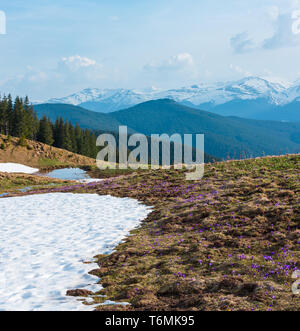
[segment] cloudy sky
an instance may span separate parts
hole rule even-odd
[[[1,0],[0,9],[6,16],[6,34],[0,34],[0,92],[27,95],[36,101],[52,97],[61,97],[87,87],[110,88],[146,88],[152,86],[167,88],[179,87],[187,85],[237,79],[252,75],[289,82],[300,78],[300,1],[295,0],[115,0]]]

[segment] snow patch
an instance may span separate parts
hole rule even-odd
[[[134,228],[146,217],[151,210],[134,199],[124,199],[93,194],[52,193],[47,194],[8,198],[0,198],[0,253],[0,310],[90,310],[94,307],[84,305],[75,298],[65,296],[67,290],[79,288],[90,289],[94,291],[100,290],[102,286],[94,284],[99,280],[87,273],[98,266],[94,264],[84,264],[83,261],[91,261],[96,254],[111,253],[116,245]]]
[[[13,163],[0,163],[0,172],[11,173],[22,173],[31,174],[35,173],[39,171],[39,169],[29,167],[21,164]]]
[[[77,180],[77,182],[82,183],[88,184],[91,183],[101,182],[106,180],[107,179],[102,179],[88,178],[90,179],[85,179]]]
[[[54,170],[49,173],[45,174],[45,176],[52,178],[54,178],[64,180],[72,180],[76,181],[80,183],[91,183],[104,181],[106,179],[100,179],[90,178],[90,177],[86,171],[79,168],[66,168],[62,169],[58,169]]]

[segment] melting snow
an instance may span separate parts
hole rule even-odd
[[[79,168],[63,168],[65,169],[60,169],[54,170],[49,173],[48,173],[44,175],[51,178],[55,178],[65,180],[76,180],[77,182],[84,183],[88,183],[104,181],[106,179],[100,179],[90,178],[90,177],[87,173],[87,172]]]
[[[31,174],[35,173],[39,171],[39,169],[29,167],[21,164],[13,163],[0,163],[0,172],[11,173],[22,173]]]
[[[79,168],[66,168],[62,169],[56,169],[44,175],[51,178],[53,178],[65,180],[81,180],[88,179],[89,177],[87,173],[83,170]]]
[[[85,306],[75,298],[65,296],[66,290],[80,288],[91,289],[95,291],[101,289],[101,285],[95,285],[98,279],[87,274],[89,270],[99,267],[95,264],[83,264],[82,261],[90,261],[95,254],[110,253],[123,238],[146,217],[151,209],[129,198],[123,199],[92,194],[53,193],[48,194],[0,199],[0,310],[76,310],[93,309],[93,307]]]

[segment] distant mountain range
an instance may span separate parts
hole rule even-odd
[[[38,105],[34,105],[34,109],[37,114],[39,118],[46,116],[54,123],[56,121],[57,117],[61,117],[65,120],[71,121],[75,124],[78,123],[82,129],[86,129],[97,130],[102,129],[108,132],[113,132],[117,131],[121,123],[115,120],[107,114],[99,113],[88,110],[81,107],[67,104],[42,104]]]
[[[292,85],[288,86],[282,83],[276,83],[257,77],[249,77],[236,81],[206,85],[202,84],[176,89],[164,90],[153,88],[145,90],[111,89],[85,89],[78,93],[62,98],[50,99],[45,103],[61,103],[75,105],[97,112],[108,113],[128,108],[147,101],[163,99],[171,99],[179,103],[195,108],[212,112],[226,116],[236,116],[253,119],[288,121],[300,121],[300,81],[296,82]]]
[[[120,125],[126,125],[130,128],[128,132],[139,132],[148,135],[166,133],[170,135],[175,133],[184,134],[205,134],[205,152],[213,156],[221,158],[240,158],[267,155],[277,155],[287,153],[300,153],[300,123],[284,123],[276,121],[265,121],[244,119],[237,117],[224,117],[211,112],[204,111],[189,107],[169,99],[161,99],[142,103],[130,108],[107,114],[93,112],[77,106],[62,104],[47,104],[35,105],[34,108],[39,117],[46,115],[53,121],[60,115],[66,120],[71,120],[83,127],[100,131],[112,131],[117,132]]]

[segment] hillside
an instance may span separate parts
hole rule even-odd
[[[95,129],[96,136],[104,132],[111,132],[116,133],[117,139],[118,142],[118,134],[119,126],[122,124],[107,114],[98,113],[90,111],[80,107],[66,104],[42,104],[40,105],[35,105],[34,110],[36,111],[39,118],[43,117],[44,115],[50,118],[51,121],[55,121],[56,118],[62,116],[64,120],[68,120],[74,123],[78,123],[81,128]],[[213,162],[219,158],[217,158],[206,153],[205,154],[205,162]],[[128,134],[136,132],[133,130],[128,125]],[[100,122],[100,127],[98,126]]]
[[[99,185],[98,188],[89,190],[99,194],[133,198],[153,207],[153,211],[142,224],[142,226],[132,231],[125,241],[118,246],[111,255],[98,255],[98,268],[90,273],[99,277],[104,289],[88,298],[99,304],[106,300],[132,303],[128,306],[99,306],[98,310],[220,310],[224,311],[233,310],[287,310],[300,311],[300,296],[292,294],[291,287],[294,282],[292,275],[295,269],[299,269],[299,244],[300,180],[299,176],[300,155],[285,156],[224,162],[206,166],[205,175],[202,181],[186,182],[183,171],[155,171],[144,173]]]
[[[0,162],[7,163],[5,162],[20,163],[31,167],[44,168],[50,168],[60,166],[76,166],[93,165],[95,164],[95,160],[81,155],[75,154],[65,150],[56,148],[42,143],[27,140],[27,146],[19,146],[18,144],[19,138],[12,138],[8,139],[7,136],[0,135]]]
[[[125,110],[118,111],[110,114],[110,117],[121,123],[129,126],[136,131],[149,135],[153,133],[182,134],[188,133],[192,134],[205,133],[205,150],[208,154],[223,158],[229,157],[234,158],[238,158],[246,156],[279,155],[286,151],[293,152],[300,152],[300,143],[298,135],[300,131],[300,123],[284,123],[272,121],[267,121],[249,120],[236,117],[225,117],[212,113],[191,108],[177,103],[168,99],[150,101]]]
[[[288,151],[293,153],[300,151],[300,142],[299,137],[300,127],[300,123],[285,123],[273,121],[267,121],[251,120],[235,117],[226,117],[209,112],[196,109],[180,104],[168,99],[162,99],[143,103],[128,109],[122,110],[108,114],[96,113],[77,106],[60,104],[47,104],[34,106],[35,111],[37,111],[39,117],[45,115],[54,121],[57,116],[62,116],[66,120],[72,120],[73,123],[78,123],[81,127],[98,130],[105,132],[117,132],[120,125],[127,125],[129,129],[129,133],[140,132],[147,135],[164,133],[171,134],[176,133],[183,134],[188,133],[192,134],[201,133],[205,133],[205,151],[209,154],[221,158],[234,158],[270,155],[278,155]]]
[[[71,121],[75,124],[78,123],[81,128],[95,129],[96,130],[100,128],[105,131],[117,131],[120,123],[112,118],[105,114],[93,112],[78,106],[76,106],[65,104],[41,104],[37,105],[34,105],[34,109],[40,119],[45,115],[54,123],[57,117],[61,117],[65,120]]]
[[[196,107],[199,109],[205,110],[224,116],[236,116],[253,119],[262,120],[286,121],[293,122],[300,122],[300,102],[296,100],[288,104],[284,105],[275,105],[268,103],[266,99],[260,99],[248,100],[236,99],[219,105],[209,104],[202,104]],[[194,108],[194,105],[190,104],[188,105]]]

